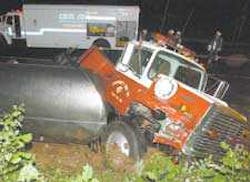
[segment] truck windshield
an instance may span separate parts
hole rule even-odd
[[[197,66],[192,63],[189,62],[180,57],[170,53],[163,51],[159,51],[157,54],[151,67],[148,75],[150,79],[154,78],[157,74],[162,74],[173,77],[177,80],[186,84],[192,87],[199,89],[202,77],[202,75],[203,71]]]
[[[7,16],[6,24],[12,25],[13,23],[13,17],[11,16]]]
[[[142,75],[152,55],[152,50],[148,49],[144,47],[143,48],[139,47],[135,47],[131,55],[129,63],[128,63],[130,67],[136,74],[137,75]]]
[[[201,73],[195,70],[190,67],[182,65],[180,65],[177,69],[176,74],[175,72],[174,78],[190,86],[198,89],[200,84],[201,77]]]

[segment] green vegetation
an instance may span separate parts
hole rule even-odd
[[[49,181],[54,182],[109,182],[113,181],[130,182],[250,182],[250,154],[243,150],[232,150],[227,144],[223,143],[222,147],[229,152],[217,163],[214,163],[210,158],[199,160],[188,161],[188,159],[184,158],[180,160],[178,164],[174,162],[172,157],[170,157],[163,153],[159,152],[155,152],[148,154],[145,161],[138,161],[135,165],[131,166],[126,165],[126,168],[117,168],[114,164],[110,164],[104,171],[100,171],[96,170],[96,174],[94,174],[92,167],[87,164],[83,169],[83,172],[75,177],[68,176],[62,175],[62,173],[58,172],[57,175],[53,175],[53,179],[49,177]]]
[[[21,123],[23,119],[23,115],[25,110],[23,106],[13,106],[11,110],[7,113],[4,116],[0,121],[0,177],[0,181],[7,182],[12,182],[16,181],[23,182],[28,182],[34,179],[40,179],[39,173],[33,164],[33,160],[32,155],[28,153],[23,150],[26,144],[28,144],[32,139],[32,134],[25,134],[21,132]]]
[[[78,174],[67,174],[55,169],[39,170],[34,163],[34,157],[29,153],[24,150],[26,144],[30,142],[32,138],[31,134],[26,134],[21,132],[21,123],[23,119],[24,110],[23,106],[13,106],[11,110],[0,120],[0,182],[29,182],[33,181],[48,182],[109,182],[113,181],[130,182],[212,182],[250,182],[250,153],[240,148],[233,150],[226,143],[222,143],[221,147],[228,153],[216,163],[210,158],[199,160],[190,159],[183,157],[177,164],[172,157],[160,152],[149,152],[145,157],[143,161],[139,161],[135,164],[131,164],[131,161],[122,161],[121,163],[122,158],[118,155],[118,162],[113,160],[115,157],[109,155],[105,155],[103,160],[104,168],[98,169],[88,164],[84,165],[82,171]]]

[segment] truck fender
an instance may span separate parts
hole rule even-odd
[[[100,39],[96,39],[93,43],[92,45],[95,46],[103,48],[111,48],[111,44],[108,42],[109,41],[103,38],[98,38]]]

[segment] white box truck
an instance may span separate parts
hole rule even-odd
[[[92,44],[112,49],[119,49],[123,47],[127,41],[136,39],[138,35],[139,17],[139,6],[118,6],[96,5],[63,5],[55,4],[51,5],[47,4],[39,5],[28,4],[23,6],[22,11],[9,12],[1,16],[0,17],[0,44],[5,45],[14,45],[22,43],[27,47],[42,48],[65,48],[72,47],[82,49],[89,48]]]

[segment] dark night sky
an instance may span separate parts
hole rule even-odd
[[[162,23],[162,19],[166,3],[169,2],[165,25],[163,31],[166,31],[171,28],[182,30],[190,15],[192,15],[185,29],[184,36],[186,38],[203,39],[207,39],[211,37],[216,29],[220,29],[222,31],[225,41],[231,43],[243,42],[250,43],[250,10],[250,0],[107,0],[103,1],[99,0],[25,0],[25,3],[63,3],[95,4],[127,5],[140,5],[141,9],[141,17],[140,22],[141,28],[146,28],[152,31],[160,30]],[[21,4],[21,0],[0,0],[1,4],[0,11],[4,11],[13,7],[17,7]]]

